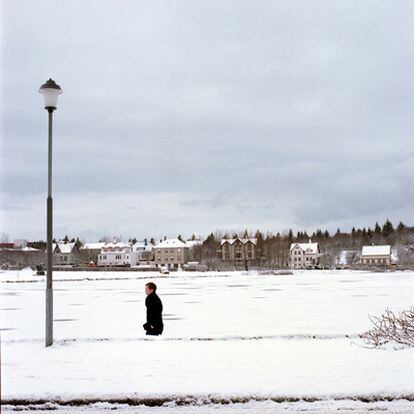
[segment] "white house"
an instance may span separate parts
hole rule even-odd
[[[391,245],[378,245],[376,246],[363,246],[362,251],[361,260],[361,264],[386,266],[391,264]]]
[[[140,264],[149,264],[147,263],[153,259],[152,253],[153,245],[146,240],[141,241],[137,241],[136,243],[132,245],[131,260],[131,266],[136,266]]]
[[[290,247],[290,266],[293,268],[305,268],[314,267],[319,264],[319,259],[321,255],[318,243],[312,243],[310,239],[308,243],[292,243]]]
[[[178,239],[166,239],[153,247],[155,264],[158,266],[165,266],[168,268],[180,268],[184,264],[188,263],[189,252],[189,248],[186,243]]]
[[[130,266],[131,260],[132,247],[128,244],[123,242],[114,242],[106,242],[99,253],[98,258],[98,266]]]

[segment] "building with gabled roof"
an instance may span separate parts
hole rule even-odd
[[[96,264],[97,264],[99,255],[101,251],[102,247],[104,247],[105,243],[106,242],[96,242],[94,243],[85,243],[80,249],[82,256],[83,260],[88,263],[92,262]]]
[[[98,266],[130,266],[131,260],[132,247],[130,244],[122,242],[118,242],[114,240],[113,242],[106,242],[102,247],[99,255],[98,256]]]
[[[52,244],[53,260],[53,264],[58,266],[61,265],[73,265],[78,264],[81,260],[81,254],[80,249],[82,245],[79,241],[75,242],[69,242],[59,241]]]
[[[321,253],[320,255],[319,243],[313,243],[310,239],[308,243],[291,243],[290,250],[290,266],[293,268],[310,268],[317,267],[319,264]]]
[[[387,266],[391,265],[391,245],[372,245],[370,246],[363,246],[362,250],[361,259],[361,263],[367,265]]]
[[[255,261],[257,256],[257,238],[234,238],[230,239],[222,239],[221,244],[221,249],[222,261],[233,262],[237,265],[239,263],[243,263],[247,264],[249,262]]]
[[[154,257],[154,261],[157,267],[166,267],[169,269],[177,269],[182,267],[182,265],[188,263],[189,253],[189,246],[184,242],[178,239],[164,239],[158,244],[153,247]]]

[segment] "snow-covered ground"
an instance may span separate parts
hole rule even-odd
[[[185,412],[185,408],[172,407],[179,399],[202,413],[205,405],[194,408],[194,404],[232,402],[224,412],[267,412],[343,410],[382,412],[414,412],[414,350],[390,346],[385,349],[368,349],[357,336],[371,327],[368,315],[380,315],[386,307],[396,311],[407,309],[413,305],[414,272],[389,273],[304,271],[284,276],[259,275],[255,273],[175,273],[168,276],[135,272],[55,272],[54,277],[54,346],[44,348],[45,277],[34,276],[32,271],[0,273],[2,364],[2,398],[4,402],[81,401],[92,402],[103,400],[117,405],[130,400],[137,404],[157,401],[166,405],[162,410]],[[159,338],[146,337],[142,327],[145,318],[144,285],[150,280],[155,282],[164,305],[165,334]],[[105,406],[89,406],[90,413],[101,412]],[[317,400],[313,403],[296,401],[302,398]],[[146,407],[134,407],[135,412],[146,412]],[[130,406],[116,407],[127,412]],[[66,413],[77,409],[65,407]]]

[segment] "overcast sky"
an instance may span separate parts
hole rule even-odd
[[[38,89],[50,76],[64,89],[54,116],[54,235],[58,238],[67,235],[94,242],[106,234],[137,238],[199,234],[203,236],[212,231],[243,228],[279,231],[324,228],[349,230],[354,226],[370,226],[387,218],[414,226],[414,1],[303,1],[85,0],[48,1],[2,0],[1,21],[2,60],[1,65],[1,231],[13,238],[46,239],[47,145],[47,115]]]

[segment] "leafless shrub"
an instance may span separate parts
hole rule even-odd
[[[375,347],[383,345],[390,342],[393,342],[407,346],[414,347],[414,306],[409,310],[403,311],[396,314],[388,308],[385,311],[380,317],[369,317],[374,326],[373,328],[362,335],[361,336],[367,343]]]

